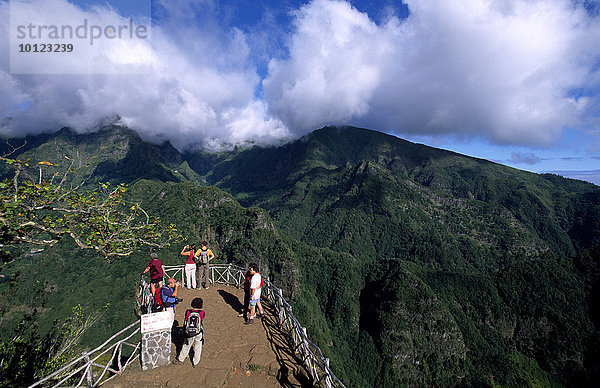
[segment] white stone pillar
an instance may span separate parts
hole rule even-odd
[[[167,365],[171,363],[171,330],[173,322],[171,313],[167,311],[142,315],[140,320],[141,324],[141,332],[142,336],[141,345],[141,362],[143,371]]]

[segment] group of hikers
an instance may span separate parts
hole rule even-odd
[[[174,322],[174,306],[183,299],[178,298],[178,290],[181,285],[172,278],[167,278],[166,286],[162,284],[165,276],[165,267],[156,253],[152,253],[150,262],[141,275],[150,272],[150,287],[154,300],[152,312],[169,311]],[[178,356],[172,363],[177,364],[182,364],[192,348],[194,353],[192,360],[192,366],[196,366],[200,359],[204,339],[202,323],[206,314],[202,309],[204,301],[200,298],[194,298],[191,303],[191,308],[186,310],[183,329],[185,336],[185,341]],[[185,268],[185,285],[187,289],[200,289],[204,277],[204,288],[208,290],[210,282],[209,277],[210,270],[209,263],[215,256],[209,248],[207,241],[202,241],[201,248],[197,250],[194,244],[184,246],[181,253],[186,259]],[[245,275],[244,286],[244,306],[243,311],[239,313],[237,317],[244,317],[246,325],[253,324],[257,317],[264,318],[264,311],[260,302],[261,290],[264,283],[256,264],[251,263]]]

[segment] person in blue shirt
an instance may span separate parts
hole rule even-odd
[[[178,301],[177,294],[179,286],[179,282],[176,282],[174,278],[169,278],[167,281],[166,287],[163,287],[161,291],[161,299],[167,311],[171,311],[172,319],[174,322],[174,311],[175,305]]]

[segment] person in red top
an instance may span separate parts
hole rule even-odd
[[[249,270],[245,273],[244,288],[244,305],[243,310],[239,315],[238,313],[238,317],[243,317],[246,321],[248,318],[249,309],[250,303],[250,285],[252,277],[252,275]]]
[[[165,272],[163,263],[158,259],[158,255],[156,253],[152,253],[150,262],[146,268],[142,273],[143,274],[150,271],[151,282],[150,286],[152,295],[154,295],[157,287],[160,288],[163,286],[163,279]]]
[[[191,303],[191,309],[186,310],[185,316],[184,333],[186,337],[185,341],[177,358],[172,362],[177,365],[182,364],[192,348],[194,352],[192,360],[191,359],[193,368],[199,363],[204,342],[202,322],[205,317],[205,313],[202,309],[203,305],[203,300],[200,298],[194,298]]]
[[[193,288],[194,290],[196,287],[196,274],[195,276],[196,268],[196,257],[195,255],[196,247],[193,243],[192,245],[186,245],[182,250],[180,254],[187,257],[185,266],[186,284],[185,284],[187,289]]]

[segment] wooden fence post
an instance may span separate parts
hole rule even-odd
[[[86,370],[86,378],[87,386],[91,388],[92,387],[94,387],[93,380],[92,368],[92,364],[91,362],[88,354],[85,354],[84,358],[86,365],[87,363]]]
[[[329,362],[330,364],[329,358],[325,358],[325,383],[327,388],[331,388],[333,387],[333,383],[330,374],[330,367]]]
[[[117,364],[119,372],[122,370],[121,356],[122,354],[122,343],[120,343],[117,355]]]
[[[309,350],[309,346],[307,340],[307,329],[304,327],[302,327],[303,337],[302,335],[301,350],[302,356],[304,364],[308,370],[314,383],[318,382],[318,376],[315,372],[314,363]]]
[[[280,288],[278,291],[278,298],[277,302],[279,311],[279,326],[281,327],[283,324],[285,316],[284,318],[284,316],[283,299],[282,291]]]

